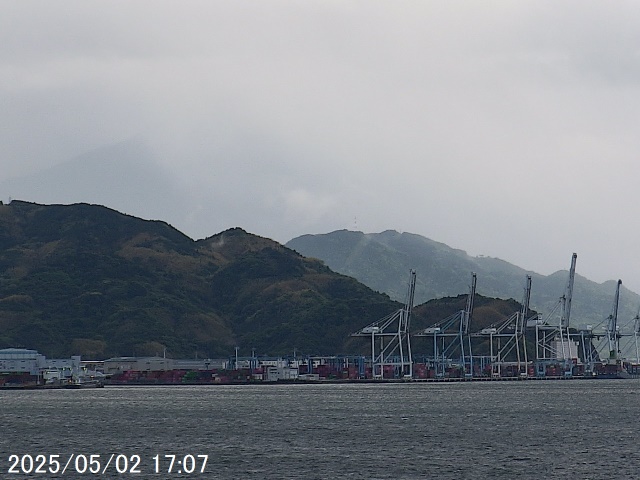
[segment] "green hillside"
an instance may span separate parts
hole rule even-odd
[[[545,317],[553,312],[565,290],[569,272],[565,270],[546,276],[527,271],[500,259],[487,257],[471,257],[461,250],[451,248],[446,245],[415,234],[390,231],[371,234],[343,230],[321,235],[305,235],[289,241],[286,245],[303,255],[320,259],[333,270],[353,277],[377,291],[386,292],[392,299],[401,300],[404,296],[403,281],[409,268],[417,270],[416,302],[421,303],[433,299],[454,296],[468,292],[471,272],[477,273],[477,291],[484,296],[520,300],[523,295],[526,274],[532,275],[532,289],[531,306]],[[598,284],[576,274],[571,321],[572,326],[597,325],[605,320],[612,310],[615,288],[615,281]],[[627,329],[633,328],[632,320],[640,304],[640,297],[623,286],[620,299],[619,323]],[[569,266],[572,252],[567,252],[567,270]],[[578,255],[578,273],[581,259]]]
[[[252,350],[266,354],[291,353],[294,348],[304,353],[334,353],[346,349],[350,332],[398,308],[398,304],[348,277],[334,273],[318,261],[308,259],[273,241],[233,229],[203,240],[194,241],[164,222],[142,220],[99,206],[82,204],[48,206],[13,200],[10,205],[0,205],[0,347],[33,347],[49,356],[80,354],[88,358],[102,358],[119,355],[150,355],[167,353],[174,357],[225,356],[232,353],[236,344],[244,354]]]
[[[14,200],[8,205],[0,205],[0,347],[31,347],[50,357],[65,357],[75,353],[94,360],[123,355],[168,355],[175,358],[230,356],[237,345],[242,356],[254,350],[259,354],[281,355],[286,354],[368,354],[369,343],[350,334],[398,309],[401,304],[350,277],[333,272],[319,260],[306,258],[285,246],[235,228],[196,242],[164,222],[143,220],[97,205],[41,205]],[[464,308],[465,295],[436,300],[416,307],[412,331],[426,327]],[[474,323],[479,328],[503,319],[519,309],[517,303],[477,296]],[[407,290],[408,267],[398,280],[398,289]]]

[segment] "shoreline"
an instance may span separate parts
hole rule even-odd
[[[160,382],[142,382],[114,383],[106,382],[102,387],[90,386],[86,387],[59,385],[54,386],[48,385],[24,385],[0,386],[0,391],[50,390],[79,390],[99,388],[159,387],[170,387],[205,386],[209,387],[224,386],[265,385],[312,385],[345,384],[407,384],[452,383],[501,382],[554,381],[583,380],[627,380],[640,379],[640,375],[626,378],[618,377],[610,377],[558,376],[545,376],[543,377],[502,377],[446,378],[414,379],[333,379],[311,380],[280,380],[268,382],[228,382],[208,383],[186,382],[182,383]]]

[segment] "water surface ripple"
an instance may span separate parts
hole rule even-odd
[[[112,467],[100,478],[321,479],[427,479],[536,478],[623,479],[640,477],[640,461],[637,456],[639,380],[576,380],[570,381],[490,382],[438,384],[352,384],[144,387],[111,387],[90,390],[0,391],[0,407],[2,414],[0,478],[92,478],[93,474],[80,475],[70,468],[63,474],[7,474],[10,454],[60,454],[63,461],[71,454],[100,454],[104,464],[112,453],[141,456],[140,474],[120,474]],[[205,473],[178,473],[178,467],[167,474],[168,464],[162,459],[161,474],[154,474],[153,455],[209,455]]]

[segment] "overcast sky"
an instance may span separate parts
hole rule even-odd
[[[372,232],[393,229],[420,234],[476,255],[494,256],[545,275],[569,267],[571,253],[578,252],[578,273],[599,282],[621,277],[625,285],[640,293],[640,208],[638,183],[640,170],[640,2],[544,1],[241,1],[55,2],[50,1],[3,1],[0,22],[0,181],[5,185],[81,158],[87,153],[130,140],[146,146],[146,159],[172,181],[155,188],[173,190],[175,208],[141,196],[130,202],[116,176],[107,184],[111,197],[98,200],[126,213],[165,220],[196,239],[236,226],[282,242],[304,233],[324,233],[343,228]],[[65,197],[40,187],[38,198],[27,198],[17,185],[0,195],[46,203],[95,202],[90,188],[78,189],[70,179]]]

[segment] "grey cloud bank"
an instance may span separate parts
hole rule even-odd
[[[196,239],[235,226],[284,242],[295,236],[351,227],[370,232],[392,229],[414,232],[476,254],[495,256],[543,274],[568,267],[572,251],[579,252],[578,272],[596,281],[619,278],[632,290],[640,291],[636,187],[640,90],[640,5],[634,2],[385,2],[316,1],[302,2],[64,2],[64,6],[30,1],[5,3],[0,18],[0,176],[1,196],[50,203],[81,201],[103,204],[141,217],[164,219]],[[40,188],[30,192],[24,177],[37,175]],[[111,159],[112,174],[93,170]],[[79,175],[60,174],[74,163]]]

